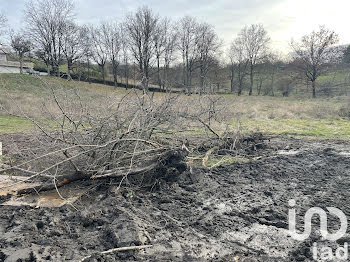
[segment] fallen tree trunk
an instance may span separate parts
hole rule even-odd
[[[72,174],[61,176],[56,177],[52,175],[52,180],[49,182],[42,183],[32,188],[28,188],[18,191],[17,194],[20,195],[36,192],[48,191],[59,188],[72,182],[91,179],[101,179],[116,178],[139,175],[151,172],[167,166],[168,164],[173,166],[180,163],[184,158],[187,153],[187,151],[180,149],[170,149],[172,150],[167,150],[161,154],[144,163],[137,166],[121,167],[109,170],[99,171],[82,171],[78,170]],[[23,169],[20,171],[24,172],[28,171],[34,178],[38,173]],[[13,170],[17,170],[19,169],[13,166]],[[49,175],[45,175],[46,178]]]

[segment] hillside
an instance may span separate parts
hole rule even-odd
[[[225,123],[235,129],[239,126],[245,132],[259,132],[288,135],[297,135],[323,137],[349,138],[350,134],[349,109],[349,98],[345,96],[313,99],[292,97],[244,96],[238,97],[233,94],[219,95],[220,105],[224,108],[221,114]],[[0,81],[0,115],[0,132],[21,132],[30,130],[33,126],[25,117],[31,117],[35,119],[50,119],[50,113],[54,107],[54,103],[52,90],[66,94],[67,101],[74,98],[72,92],[76,92],[82,100],[89,102],[90,107],[96,107],[96,112],[108,100],[120,101],[127,93],[138,95],[142,94],[139,90],[119,88],[97,84],[65,80],[54,77],[42,77],[26,75],[8,74],[0,74]],[[188,105],[194,110],[198,110],[193,102],[199,99],[198,95],[187,96],[182,94],[179,98],[179,104]],[[160,99],[165,95],[161,93],[155,93],[155,97]],[[219,130],[223,128],[222,124],[215,127]],[[69,99],[68,94],[72,95]]]

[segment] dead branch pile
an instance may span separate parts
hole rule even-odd
[[[218,139],[204,140],[200,141],[197,146],[195,150],[200,153],[207,152],[214,148],[218,155],[233,155],[242,154],[240,155],[248,154],[255,151],[259,149],[263,149],[267,147],[266,141],[270,140],[270,137],[261,133],[243,134],[239,132],[231,133],[226,134]]]
[[[26,116],[37,128],[40,132],[37,136],[38,144],[29,151],[17,153],[11,156],[15,161],[3,164],[0,168],[0,173],[6,173],[26,175],[26,181],[40,183],[29,191],[40,191],[54,189],[77,180],[116,178],[122,183],[127,183],[132,176],[138,176],[139,180],[150,181],[143,176],[151,174],[153,180],[162,175],[175,172],[167,172],[168,168],[178,170],[174,173],[182,172],[186,167],[183,160],[189,151],[182,139],[178,138],[176,134],[194,128],[198,128],[198,124],[216,138],[221,138],[211,126],[218,112],[215,107],[217,101],[212,98],[201,98],[198,109],[193,110],[193,105],[189,106],[179,103],[178,95],[170,94],[159,99],[154,98],[154,95],[133,90],[122,96],[106,97],[105,101],[97,104],[80,96],[79,92],[75,89],[54,89],[47,85],[47,89],[51,94],[51,101],[42,105],[46,118],[40,120]],[[27,189],[18,193],[28,193]]]

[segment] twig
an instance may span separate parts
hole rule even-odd
[[[143,245],[139,246],[135,246],[123,247],[111,249],[101,252],[99,253],[102,254],[108,254],[118,252],[124,251],[137,250],[149,248],[153,246],[154,245]],[[86,259],[90,258],[93,255],[89,255],[81,259],[79,262],[83,262]]]
[[[200,118],[199,116],[197,119],[202,125],[203,125],[212,133],[219,139],[220,139],[220,137],[210,126],[201,119]]]
[[[205,167],[207,167],[206,164],[209,158],[209,157],[213,152],[218,150],[219,148],[218,146],[214,146],[214,147],[207,151],[203,159],[202,160],[202,165]]]

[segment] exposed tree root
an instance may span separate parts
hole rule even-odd
[[[52,177],[53,181],[49,179],[49,182],[42,183],[32,188],[28,188],[20,190],[16,193],[19,195],[37,192],[47,191],[59,188],[72,182],[83,180],[94,179],[118,178],[122,177],[133,176],[148,173],[159,169],[170,164],[170,167],[181,163],[187,153],[186,151],[173,149],[174,150],[168,150],[154,157],[150,160],[142,164],[143,165],[125,167],[115,168],[110,170],[98,171],[91,171],[83,172],[79,170],[71,174],[56,177]],[[28,171],[33,177],[41,175],[32,171]],[[18,171],[18,169],[14,167],[13,169]],[[26,169],[21,171],[26,172]]]

